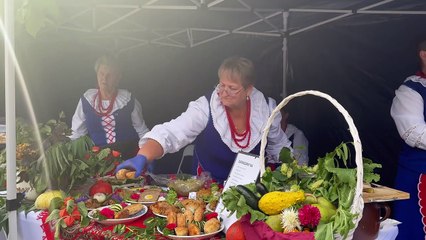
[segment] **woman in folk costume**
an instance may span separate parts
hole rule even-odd
[[[109,147],[122,153],[122,158],[127,158],[135,156],[138,150],[138,142],[143,135],[149,131],[142,116],[142,112],[141,105],[128,90],[117,89],[122,76],[121,70],[118,63],[114,57],[106,55],[97,59],[95,65],[98,87],[97,89],[90,89],[86,91],[79,101],[74,115],[72,119],[72,135],[69,137],[73,140],[82,136],[88,134],[96,145],[102,147]]]
[[[194,141],[194,149],[193,174],[200,174],[204,171],[210,172],[213,179],[221,183],[227,178],[237,153],[241,151],[259,155],[260,149],[261,135],[267,120],[275,106],[275,100],[266,97],[254,87],[255,74],[252,62],[246,58],[238,57],[225,59],[218,71],[219,82],[216,88],[209,94],[189,103],[187,110],[178,117],[170,121],[156,126],[140,140],[140,149],[137,156],[118,165],[116,171],[124,168],[136,170],[136,176],[140,175],[145,165],[156,159],[161,158],[164,154],[178,151]],[[280,114],[274,121],[268,135],[268,145],[266,149],[267,153],[277,159],[279,153],[283,146],[289,147],[290,143],[280,126]]]
[[[399,226],[399,233],[397,239],[425,239],[426,221],[426,178],[424,175],[426,171],[426,106],[424,103],[426,100],[426,41],[419,43],[418,53],[421,63],[421,68],[415,75],[408,77],[400,87],[396,90],[391,109],[391,114],[394,120],[399,133],[404,142],[398,164],[396,183],[395,188],[410,193],[410,200],[405,200],[395,201],[393,210],[395,219],[402,222]]]

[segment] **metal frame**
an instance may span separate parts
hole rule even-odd
[[[186,0],[174,1],[172,5],[170,0],[149,0],[138,4],[119,1],[115,4],[92,1],[64,2],[63,6],[69,9],[75,7],[75,11],[67,16],[66,20],[59,24],[55,31],[61,30],[78,32],[88,35],[84,40],[93,39],[96,35],[113,38],[117,41],[132,38],[134,42],[114,50],[121,53],[148,45],[154,45],[184,48],[196,47],[213,41],[231,34],[243,34],[247,35],[283,38],[304,32],[320,26],[346,18],[355,14],[408,14],[425,15],[426,11],[408,11],[374,10],[376,8],[396,1],[394,0],[384,0],[356,9],[292,8],[288,9],[278,8],[256,8],[250,5],[247,0]],[[210,27],[200,26],[184,26],[172,30],[161,28],[150,29],[131,18],[151,11],[162,14],[165,10],[179,12],[183,15],[187,12],[201,11],[226,13],[237,15],[242,13],[248,14],[254,19],[232,28],[225,26]],[[285,24],[289,16],[299,13],[319,13],[325,15],[329,14],[326,19],[310,25],[291,30]],[[79,21],[88,18],[91,22],[82,25]],[[277,18],[282,18],[278,22],[280,26],[270,20]],[[126,37],[126,33],[134,33],[140,32],[139,36],[130,35]],[[111,49],[121,44],[115,44],[115,46],[104,46],[105,49]],[[112,28],[120,23],[119,30]],[[261,13],[267,13],[266,17]],[[111,18],[107,18],[111,15],[115,15]],[[229,6],[232,1],[233,7]]]

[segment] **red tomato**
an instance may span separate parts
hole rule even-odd
[[[93,146],[92,148],[92,152],[96,153],[100,151],[100,147],[96,146]]]
[[[228,229],[226,233],[226,240],[245,240],[245,238],[242,226],[240,220],[239,220],[235,222],[228,228]]]
[[[113,150],[112,153],[113,157],[117,158],[121,156],[121,153],[118,151]]]
[[[104,193],[107,195],[111,194],[112,192],[112,186],[110,183],[100,180],[95,183],[95,184],[90,187],[89,191],[89,195],[92,196],[96,194],[97,193]]]

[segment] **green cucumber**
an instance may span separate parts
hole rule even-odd
[[[262,196],[267,193],[269,192],[265,185],[263,183],[259,182],[257,183],[256,184],[256,188],[257,192],[261,194],[261,196]]]
[[[235,188],[240,194],[244,196],[245,199],[248,206],[250,207],[254,210],[259,210],[258,207],[258,205],[259,197],[254,194],[256,193],[254,193],[246,187],[242,185],[237,185]]]
[[[111,205],[110,208],[112,210],[115,212],[118,212],[122,210],[124,208],[119,204],[113,204],[115,205]]]

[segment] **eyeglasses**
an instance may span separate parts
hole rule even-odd
[[[220,94],[222,94],[225,90],[226,92],[229,96],[234,96],[238,94],[242,89],[243,91],[243,87],[239,88],[239,89],[231,87],[227,87],[221,84],[218,84],[216,87],[216,91]]]

